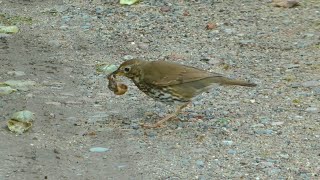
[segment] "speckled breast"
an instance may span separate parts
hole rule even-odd
[[[152,98],[163,103],[168,104],[175,104],[189,102],[189,101],[185,99],[174,95],[175,94],[170,93],[170,89],[167,87],[158,87],[150,85],[143,83],[138,83],[134,82],[137,87],[147,95]]]

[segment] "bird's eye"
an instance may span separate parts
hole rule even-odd
[[[125,67],[124,70],[125,72],[129,72],[130,70],[130,68],[129,67]]]

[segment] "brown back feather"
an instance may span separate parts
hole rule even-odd
[[[144,63],[143,66],[144,74],[142,75],[144,82],[155,85],[160,86],[165,86],[174,85],[196,81],[210,77],[222,77],[222,75],[220,74],[214,73],[210,73],[206,71],[192,67],[183,65],[164,61],[152,61],[150,62]]]

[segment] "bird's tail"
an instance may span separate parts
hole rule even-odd
[[[222,85],[237,85],[242,86],[253,87],[257,86],[257,84],[242,80],[231,79],[226,77],[220,77],[215,80],[218,83]]]

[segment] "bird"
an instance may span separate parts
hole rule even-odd
[[[226,77],[221,74],[216,73],[177,63],[165,61],[148,61],[137,59],[133,59],[123,62],[118,69],[110,75],[115,77],[122,76],[131,79],[138,88],[140,90],[150,97],[165,104],[171,105],[176,107],[175,111],[153,124],[144,124],[143,127],[150,128],[162,127],[163,123],[177,116],[181,111],[184,108],[191,102],[193,98],[209,90],[216,85],[234,85],[252,87],[256,86],[257,84],[242,80],[233,79]]]

